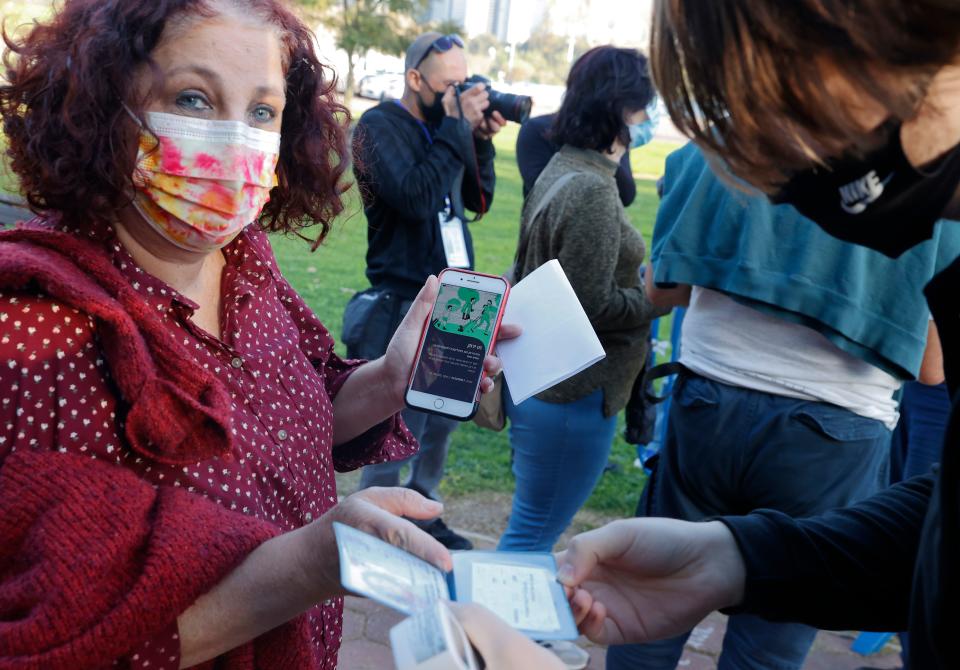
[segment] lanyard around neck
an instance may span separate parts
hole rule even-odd
[[[428,143],[432,145],[433,143],[432,135],[430,134],[429,129],[426,124],[415,116],[404,106],[402,102],[398,100],[394,100],[395,103],[407,112],[420,127],[423,131],[427,139]]]

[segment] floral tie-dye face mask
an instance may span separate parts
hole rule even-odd
[[[182,249],[198,252],[209,252],[224,247],[246,227],[257,219],[268,201],[271,189],[278,184],[276,172],[281,134],[253,128],[241,122],[204,120],[172,114],[148,112],[145,116],[149,127],[141,131],[138,161],[134,176],[136,191],[134,205],[147,222],[169,241]]]

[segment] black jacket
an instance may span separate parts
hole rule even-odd
[[[523,195],[525,200],[540,175],[553,156],[561,148],[549,138],[549,132],[557,114],[550,114],[531,118],[520,129],[516,145],[516,157],[523,184]],[[630,151],[627,150],[621,160],[619,168],[615,174],[619,195],[624,207],[629,207],[636,198],[636,184],[633,177],[630,161]]]
[[[464,210],[480,211],[483,203],[488,210],[493,199],[495,177],[493,160],[495,152],[492,142],[476,140],[462,121],[446,116],[437,128],[427,128],[396,101],[387,101],[365,112],[358,123],[354,135],[354,171],[361,190],[368,226],[367,276],[372,285],[394,291],[406,298],[414,298],[427,277],[444,269],[446,265],[438,218],[449,195],[454,212],[464,221],[468,220]],[[469,226],[465,225],[465,236],[471,267],[474,259]],[[481,185],[478,189],[477,172]]]
[[[909,665],[918,670],[957,668],[952,623],[960,602],[960,413],[956,399],[960,381],[960,284],[960,259],[932,280],[925,291],[942,340],[948,385],[954,402],[940,465],[932,474],[908,480],[859,504],[810,519],[795,520],[777,512],[762,510],[748,516],[723,519],[735,536],[747,565],[746,598],[734,611],[754,613],[774,620],[797,621],[825,629],[893,631],[910,630]]]

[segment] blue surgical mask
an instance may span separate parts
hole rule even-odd
[[[639,148],[649,143],[653,138],[657,128],[660,116],[656,98],[648,104],[645,110],[647,117],[644,121],[636,124],[632,124],[628,126],[630,137],[630,148]]]
[[[651,141],[655,132],[655,124],[648,119],[637,124],[633,124],[628,127],[630,135],[630,149],[642,147]]]

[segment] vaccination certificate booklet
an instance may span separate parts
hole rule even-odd
[[[349,526],[334,522],[340,560],[341,580],[346,589],[408,615],[415,615],[443,600],[482,604],[520,632],[535,640],[573,640],[579,636],[563,587],[556,579],[556,564],[552,554],[477,551],[453,552],[453,572],[446,574],[420,558]]]

